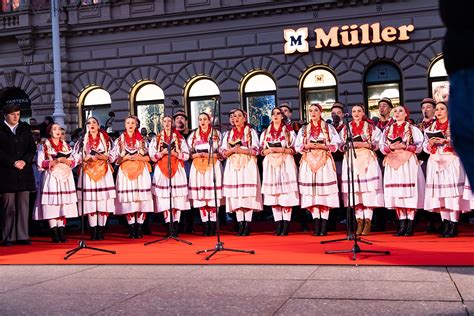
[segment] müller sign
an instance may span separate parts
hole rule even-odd
[[[315,37],[315,48],[318,49],[325,47],[334,47],[374,44],[385,42],[401,41],[405,41],[409,40],[409,33],[414,31],[414,25],[403,25],[396,27],[389,26],[382,28],[379,22],[374,24],[352,25],[345,25],[341,27],[335,26],[330,28],[327,33],[321,28],[314,29]],[[296,29],[284,29],[285,49],[285,54],[292,54],[296,52],[304,53],[309,52],[308,34],[308,27]]]

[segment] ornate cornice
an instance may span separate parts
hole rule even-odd
[[[141,29],[171,27],[182,25],[209,23],[216,21],[238,20],[242,19],[302,12],[316,12],[314,17],[317,17],[317,11],[350,6],[364,5],[381,3],[383,0],[338,0],[336,1],[331,1],[315,3],[311,1],[291,1],[278,3],[264,3],[253,6],[229,7],[189,12],[166,13],[152,15],[135,19],[111,20],[107,21],[84,23],[85,19],[81,19],[83,23],[73,24],[68,24],[64,30],[70,35],[82,35],[98,33],[106,33],[130,31]],[[108,9],[116,5],[120,5],[120,2],[106,2],[100,6],[94,5],[94,10]],[[66,10],[85,10],[85,8],[74,6],[62,7]],[[44,29],[45,33],[41,34],[42,37],[47,36],[49,30]]]

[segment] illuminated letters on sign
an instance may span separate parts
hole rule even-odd
[[[321,28],[314,29],[315,37],[315,48],[318,49],[326,47],[330,47],[334,48],[342,46],[348,46],[374,44],[383,43],[381,42],[405,41],[409,40],[409,33],[414,31],[414,25],[403,25],[397,27],[388,26],[382,29],[380,23],[372,23],[374,24],[352,25],[345,25],[341,27],[335,26],[330,28],[327,32]],[[284,29],[285,47],[285,54],[291,54],[297,51],[301,53],[309,51],[309,45],[307,41],[308,33],[308,28],[300,28],[296,30],[290,29]]]

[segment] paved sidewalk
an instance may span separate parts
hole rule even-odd
[[[125,266],[0,266],[0,315],[26,314],[31,315],[114,315],[118,314],[137,315],[354,315],[474,315],[474,267],[392,267],[302,266],[149,266]]]

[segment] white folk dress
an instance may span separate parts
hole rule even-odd
[[[319,127],[311,123],[301,128],[298,134],[295,146],[296,151],[302,154],[299,171],[299,189],[301,197],[301,208],[309,208],[320,205],[330,208],[334,208],[339,207],[339,192],[337,182],[337,177],[335,165],[331,153],[338,150],[341,140],[335,128],[321,120]],[[330,150],[308,150],[304,149],[304,145],[308,143],[322,143],[328,146]]]
[[[436,120],[429,128],[425,130],[425,139],[423,145],[423,150],[430,155],[427,162],[426,185],[424,205],[424,209],[434,212],[447,211],[464,212],[469,210],[469,203],[463,199],[464,190],[466,175],[459,158],[454,151],[451,143],[443,145],[429,146],[429,140],[428,133],[440,132],[448,139],[450,139],[450,132],[449,125],[443,126]]]
[[[349,124],[353,138],[359,138],[370,145],[370,148],[355,148],[357,158],[353,159],[354,188],[355,198],[355,205],[361,204],[366,207],[371,208],[384,207],[383,182],[383,178],[381,169],[375,152],[378,148],[379,143],[382,136],[380,129],[365,120],[361,122],[364,126],[359,126],[353,121]],[[348,202],[348,158],[351,158],[346,150],[342,165],[342,189],[344,204],[347,208]],[[343,149],[347,136],[347,131],[345,126],[340,133],[342,141],[341,149]]]
[[[78,196],[80,214],[82,207],[82,203],[84,206],[84,214],[89,214],[97,212],[111,213],[115,213],[115,206],[116,190],[112,170],[113,170],[108,161],[83,162],[83,157],[95,152],[99,154],[109,155],[111,148],[111,143],[107,135],[100,132],[98,133],[99,141],[95,142],[92,138],[87,135],[85,141],[81,140],[75,144],[74,153],[76,165],[82,165],[79,169],[77,192]],[[83,180],[85,184],[84,192],[82,192],[83,184]],[[85,200],[81,203],[83,195]]]
[[[38,196],[33,215],[33,220],[41,220],[54,219],[62,217],[71,218],[78,217],[77,200],[77,193],[72,170],[74,163],[73,150],[65,141],[61,140],[62,145],[58,151],[52,147],[52,140],[47,139],[43,145],[38,148],[37,162],[38,168],[42,173],[41,177],[42,181],[40,187],[41,189]],[[51,161],[57,158],[58,154],[67,158],[73,163],[71,167],[67,166],[66,164],[60,163],[55,166],[52,171],[48,168]]]
[[[396,123],[392,124],[384,130],[379,146],[381,152],[386,155],[383,164],[385,168],[384,175],[384,193],[385,207],[389,209],[403,208],[416,209],[414,210],[423,208],[424,200],[425,180],[416,155],[421,152],[424,138],[422,132],[416,127],[406,122],[400,125]],[[393,151],[389,148],[391,141],[396,140],[399,136],[408,146],[406,150],[399,150]]]
[[[150,174],[151,168],[148,162],[134,161],[128,161],[120,163],[116,181],[116,214],[121,215],[129,214],[139,212],[153,212],[153,202],[151,192],[151,178]],[[137,136],[127,143],[124,133],[116,139],[109,157],[111,162],[117,162],[120,157],[124,157],[128,154],[139,154],[143,156],[147,156],[148,150],[146,141]]]
[[[154,157],[157,161],[154,169],[153,180],[153,187],[152,191],[155,199],[155,212],[161,212],[169,210],[170,206],[169,178],[168,161],[168,155],[160,155],[163,149],[167,148],[168,144],[178,152],[179,158],[171,156],[171,180],[172,190],[171,194],[172,198],[172,208],[181,211],[190,209],[190,204],[188,194],[188,185],[187,178],[183,162],[189,159],[189,150],[185,139],[176,131],[172,132],[171,140],[166,141],[164,130],[151,141],[149,149],[150,157]]]
[[[253,155],[239,154],[234,154],[228,157],[224,171],[223,188],[223,194],[226,199],[226,211],[231,212],[236,211],[242,208],[250,210],[259,211],[263,209],[260,177],[257,165],[257,160],[256,156],[259,152],[259,140],[256,131],[249,126],[245,126],[242,138],[238,136],[235,128],[228,132],[223,140],[221,149],[224,151],[231,148],[234,145],[240,142],[242,149],[250,149]]]
[[[191,154],[196,153],[206,153],[206,157],[194,159],[191,166],[189,180],[189,196],[194,208],[208,207],[215,207],[214,185],[213,176],[213,170],[212,163],[208,164],[208,155],[210,148],[209,140],[211,136],[209,131],[209,135],[204,135],[199,128],[190,134],[187,141]],[[217,150],[221,139],[221,135],[219,131],[215,130],[213,132],[214,164],[216,183],[216,193],[218,206],[222,205],[222,179],[223,171],[221,162],[218,158],[218,154]]]
[[[299,193],[297,175],[297,169],[294,158],[292,154],[272,153],[264,157],[263,164],[263,174],[262,191],[265,205],[274,206],[290,207],[299,205]],[[290,148],[294,153],[294,146],[296,139],[295,131],[290,131],[283,123],[280,131],[273,131],[271,125],[263,132],[260,138],[260,147],[264,150],[276,145],[282,148]]]

